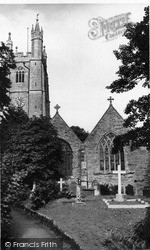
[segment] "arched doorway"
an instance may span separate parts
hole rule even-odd
[[[63,177],[66,178],[70,177],[72,174],[72,167],[73,153],[71,148],[69,144],[69,143],[64,140],[60,139],[60,141],[62,148],[63,153],[62,156],[62,161],[63,161],[60,167],[60,172]]]

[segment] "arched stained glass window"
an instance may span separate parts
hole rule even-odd
[[[124,168],[125,170],[124,157],[124,153],[122,148],[122,151],[114,155],[111,152],[113,144],[113,139],[115,138],[115,134],[111,133],[107,133],[109,134],[104,135],[100,141],[99,146],[99,155],[100,167],[100,171],[109,172],[114,171],[112,170],[117,170],[117,167],[120,163],[122,171]]]

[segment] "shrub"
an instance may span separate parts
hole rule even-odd
[[[58,197],[59,189],[56,181],[49,180],[47,181],[42,181],[39,183],[37,185],[35,190],[30,197],[31,197],[32,204],[31,208],[35,210],[39,209],[41,207],[46,204],[50,201],[56,199]]]
[[[116,195],[118,192],[118,185],[110,185],[109,188],[111,196],[112,195]]]
[[[150,249],[150,209],[148,206],[147,211],[145,218],[139,222],[135,224],[134,229],[133,235],[130,236],[132,237],[125,237],[120,233],[111,231],[109,232],[108,233],[107,237],[103,244],[107,249],[112,250],[141,250]]]
[[[139,222],[134,226],[134,235],[133,237],[134,241],[139,242],[145,242],[146,246],[145,248],[150,248],[150,209],[148,206],[145,218]]]
[[[65,184],[64,183],[63,190],[58,193],[58,197],[56,198],[64,198],[62,197],[70,199],[74,196],[73,195],[71,191],[69,191],[68,186],[69,185]]]
[[[138,242],[133,240],[132,237],[126,237],[121,234],[122,233],[110,231],[107,236],[107,238],[104,242],[103,244],[107,249],[112,250],[142,250],[146,249],[146,245],[144,241],[140,241]]]
[[[100,187],[101,196],[102,195],[115,195],[117,193],[118,187],[119,186],[115,185],[110,184],[110,185],[106,183],[105,184],[101,184]]]
[[[100,189],[101,195],[110,195],[109,185],[105,183],[106,184],[102,184],[100,185]]]

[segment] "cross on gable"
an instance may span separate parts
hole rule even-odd
[[[110,101],[110,105],[112,105],[112,101],[115,99],[110,96],[107,100]]]
[[[57,104],[54,108],[56,109],[56,113],[58,113],[58,111],[60,108],[61,107]]]

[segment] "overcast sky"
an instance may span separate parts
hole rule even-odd
[[[8,37],[8,33],[11,31],[14,49],[18,45],[18,50],[26,53],[27,47],[27,26],[31,32],[32,24],[35,24],[36,14],[39,14],[39,22],[44,31],[44,46],[45,44],[48,57],[48,72],[50,89],[51,113],[52,117],[55,113],[54,106],[58,103],[62,108],[58,111],[69,126],[79,126],[90,132],[99,120],[109,106],[107,99],[110,95],[114,98],[113,105],[125,119],[124,110],[127,103],[132,98],[136,99],[147,91],[140,85],[132,91],[120,94],[112,94],[105,87],[109,85],[117,78],[116,72],[120,63],[113,54],[113,50],[118,49],[119,45],[127,43],[125,37],[119,36],[109,42],[103,37],[93,40],[88,37],[88,33],[90,29],[88,23],[90,19],[100,17],[106,19],[124,13],[131,12],[130,20],[134,22],[141,21],[144,14],[144,7],[148,5],[142,1],[141,2],[129,4],[130,3],[114,4],[109,3],[91,4],[25,4],[0,4],[0,40],[5,42]],[[29,41],[29,49],[31,44]]]

